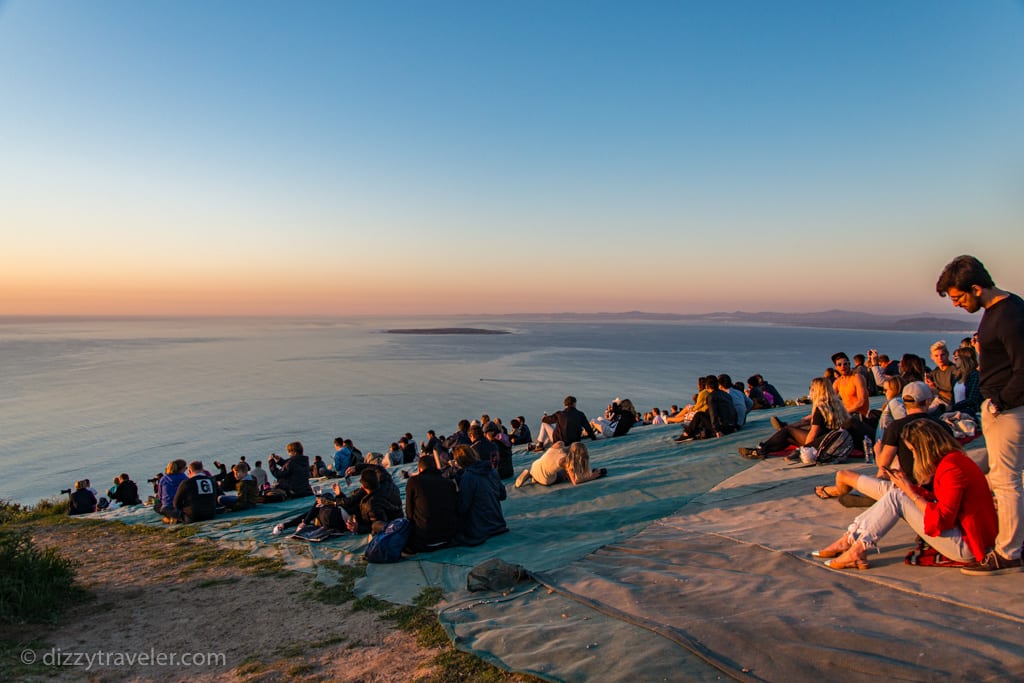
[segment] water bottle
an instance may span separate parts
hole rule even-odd
[[[865,436],[863,442],[863,446],[865,458],[865,462],[869,464],[874,462],[872,444],[872,440],[869,436]]]

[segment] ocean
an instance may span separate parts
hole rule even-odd
[[[307,455],[332,456],[334,436],[350,438],[364,451],[381,451],[407,431],[422,441],[428,428],[450,435],[458,421],[488,414],[505,422],[522,414],[536,434],[540,415],[559,409],[566,393],[576,395],[583,412],[596,417],[614,397],[630,398],[640,410],[688,403],[699,375],[728,372],[736,382],[760,372],[788,398],[806,394],[808,381],[827,367],[832,352],[862,353],[873,347],[896,358],[908,351],[927,357],[929,345],[940,337],[957,344],[958,334],[711,325],[670,322],[558,322],[505,318],[463,317],[446,319],[87,319],[65,320],[7,319],[0,322],[0,430],[3,440],[0,498],[25,504],[56,495],[78,479],[89,478],[96,490],[105,490],[122,471],[140,483],[160,472],[171,459],[236,462],[240,456],[259,461],[294,440],[303,441]],[[474,327],[509,331],[501,335],[388,335],[388,328]]]

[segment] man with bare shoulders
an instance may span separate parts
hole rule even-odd
[[[954,306],[972,313],[984,309],[978,330],[980,388],[984,400],[981,406],[982,427],[986,441],[989,469],[989,482],[997,503],[998,531],[994,548],[981,563],[960,569],[964,574],[981,576],[1020,571],[1022,543],[1024,539],[1024,372],[1024,301],[1020,296],[998,288],[982,263],[973,256],[963,255],[946,264],[936,284],[936,291],[942,297],[949,296]]]
[[[844,406],[851,415],[860,415],[862,419],[868,416],[869,410],[869,396],[867,382],[861,374],[853,371],[849,357],[843,352],[839,352],[830,357],[839,376],[834,382],[833,387],[836,392],[842,399]]]

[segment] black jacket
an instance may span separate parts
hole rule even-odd
[[[111,497],[115,501],[119,502],[123,505],[136,505],[141,503],[138,493],[138,489],[136,483],[130,480],[125,480],[118,484]]]
[[[294,455],[284,460],[274,460],[269,463],[270,471],[277,480],[277,487],[286,491],[291,498],[297,498],[314,495],[309,483],[309,461],[308,456],[303,455]]]
[[[434,546],[452,541],[456,535],[458,520],[458,491],[454,482],[444,477],[437,470],[426,470],[408,480],[406,487],[405,516],[410,520],[412,527],[407,547],[414,552],[422,552]]]
[[[178,487],[174,501],[174,508],[182,512],[185,522],[194,522],[208,520],[214,517],[216,508],[217,490],[216,483],[211,477],[201,474],[189,478]]]
[[[542,417],[542,422],[557,424],[554,433],[554,440],[559,441],[568,446],[581,440],[584,430],[592,440],[596,440],[596,435],[587,418],[583,412],[572,406],[556,412],[554,415]]]

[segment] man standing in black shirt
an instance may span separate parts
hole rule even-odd
[[[986,439],[989,465],[989,481],[997,502],[999,527],[995,549],[988,554],[983,562],[961,569],[962,573],[973,575],[990,575],[1021,570],[1021,548],[1024,541],[1024,375],[1024,301],[1017,295],[997,288],[983,264],[973,256],[964,255],[956,258],[945,267],[936,283],[936,290],[941,297],[949,296],[953,305],[972,313],[984,309],[978,332],[980,373],[982,429]]]

